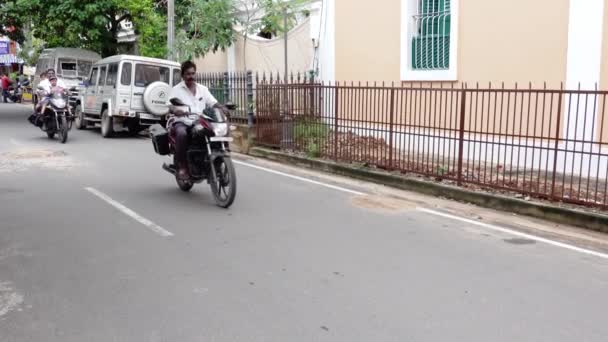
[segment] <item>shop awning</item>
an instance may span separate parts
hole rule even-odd
[[[14,55],[8,54],[2,54],[4,55],[0,55],[0,65],[23,64],[21,63],[24,63],[23,60]]]

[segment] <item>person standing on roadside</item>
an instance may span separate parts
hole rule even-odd
[[[2,90],[2,95],[4,103],[8,103],[9,91],[9,89],[11,81],[9,77],[4,73],[0,73],[0,82]]]

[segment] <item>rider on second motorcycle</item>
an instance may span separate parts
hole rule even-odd
[[[225,107],[220,105],[211,93],[208,88],[195,82],[196,70],[196,64],[191,61],[184,61],[181,66],[181,73],[182,81],[173,88],[168,99],[179,98],[185,105],[189,106],[192,114],[202,114],[207,107],[213,107],[226,111]],[[178,177],[182,180],[188,180],[190,177],[187,160],[188,134],[188,130],[189,126],[181,118],[189,113],[184,108],[173,106],[168,102],[171,112],[175,117],[169,120],[170,129],[175,133],[175,155],[177,163]]]

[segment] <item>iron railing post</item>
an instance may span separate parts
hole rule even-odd
[[[552,176],[551,196],[551,200],[555,200],[555,188],[557,169],[557,162],[558,156],[559,142],[561,134],[560,129],[561,125],[562,103],[563,94],[563,90],[560,90],[558,101],[558,109],[556,127],[556,131],[554,149],[553,171]]]
[[[247,71],[246,75],[247,97],[247,111],[248,125],[250,128],[253,127],[254,123],[254,105],[253,98],[254,100],[253,83],[253,76],[252,71]]]
[[[224,72],[223,77],[223,103],[226,103],[230,101],[229,80],[230,82],[229,74],[228,72]]]
[[[463,163],[464,141],[465,118],[466,106],[466,91],[464,88],[461,92],[461,99],[460,116],[459,139],[458,165],[457,176],[458,178],[457,183],[459,186],[462,184],[463,176]]]
[[[395,108],[395,98],[394,100],[395,94],[395,90],[394,86],[391,87],[390,102],[390,117],[389,122],[390,120],[389,127],[389,162],[388,164],[389,170],[393,170],[393,153],[394,145],[393,147],[394,141],[393,143],[394,127],[394,120],[395,112],[394,114]]]
[[[338,125],[339,125],[338,117],[339,103],[339,88],[338,90],[339,83],[335,82],[334,107],[334,158],[337,162],[338,161],[339,129]]]

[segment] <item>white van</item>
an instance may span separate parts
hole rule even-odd
[[[101,127],[102,137],[111,137],[116,131],[126,129],[134,135],[143,129],[155,123],[164,122],[168,113],[167,98],[173,86],[181,81],[181,72],[179,63],[167,60],[129,55],[116,55],[98,61],[93,65],[88,79],[85,83],[85,88],[80,90],[80,98],[76,101],[75,111],[77,128],[84,129],[92,125]]]
[[[40,76],[39,74],[49,69],[54,69],[57,77],[65,83],[68,89],[73,90],[77,89],[83,80],[89,76],[92,65],[97,61],[101,59],[100,55],[92,51],[74,48],[53,48],[51,49],[44,49],[41,53],[37,62],[36,69],[36,75],[34,76],[33,89],[36,89],[40,81]],[[39,99],[34,95],[33,101],[35,106]]]

